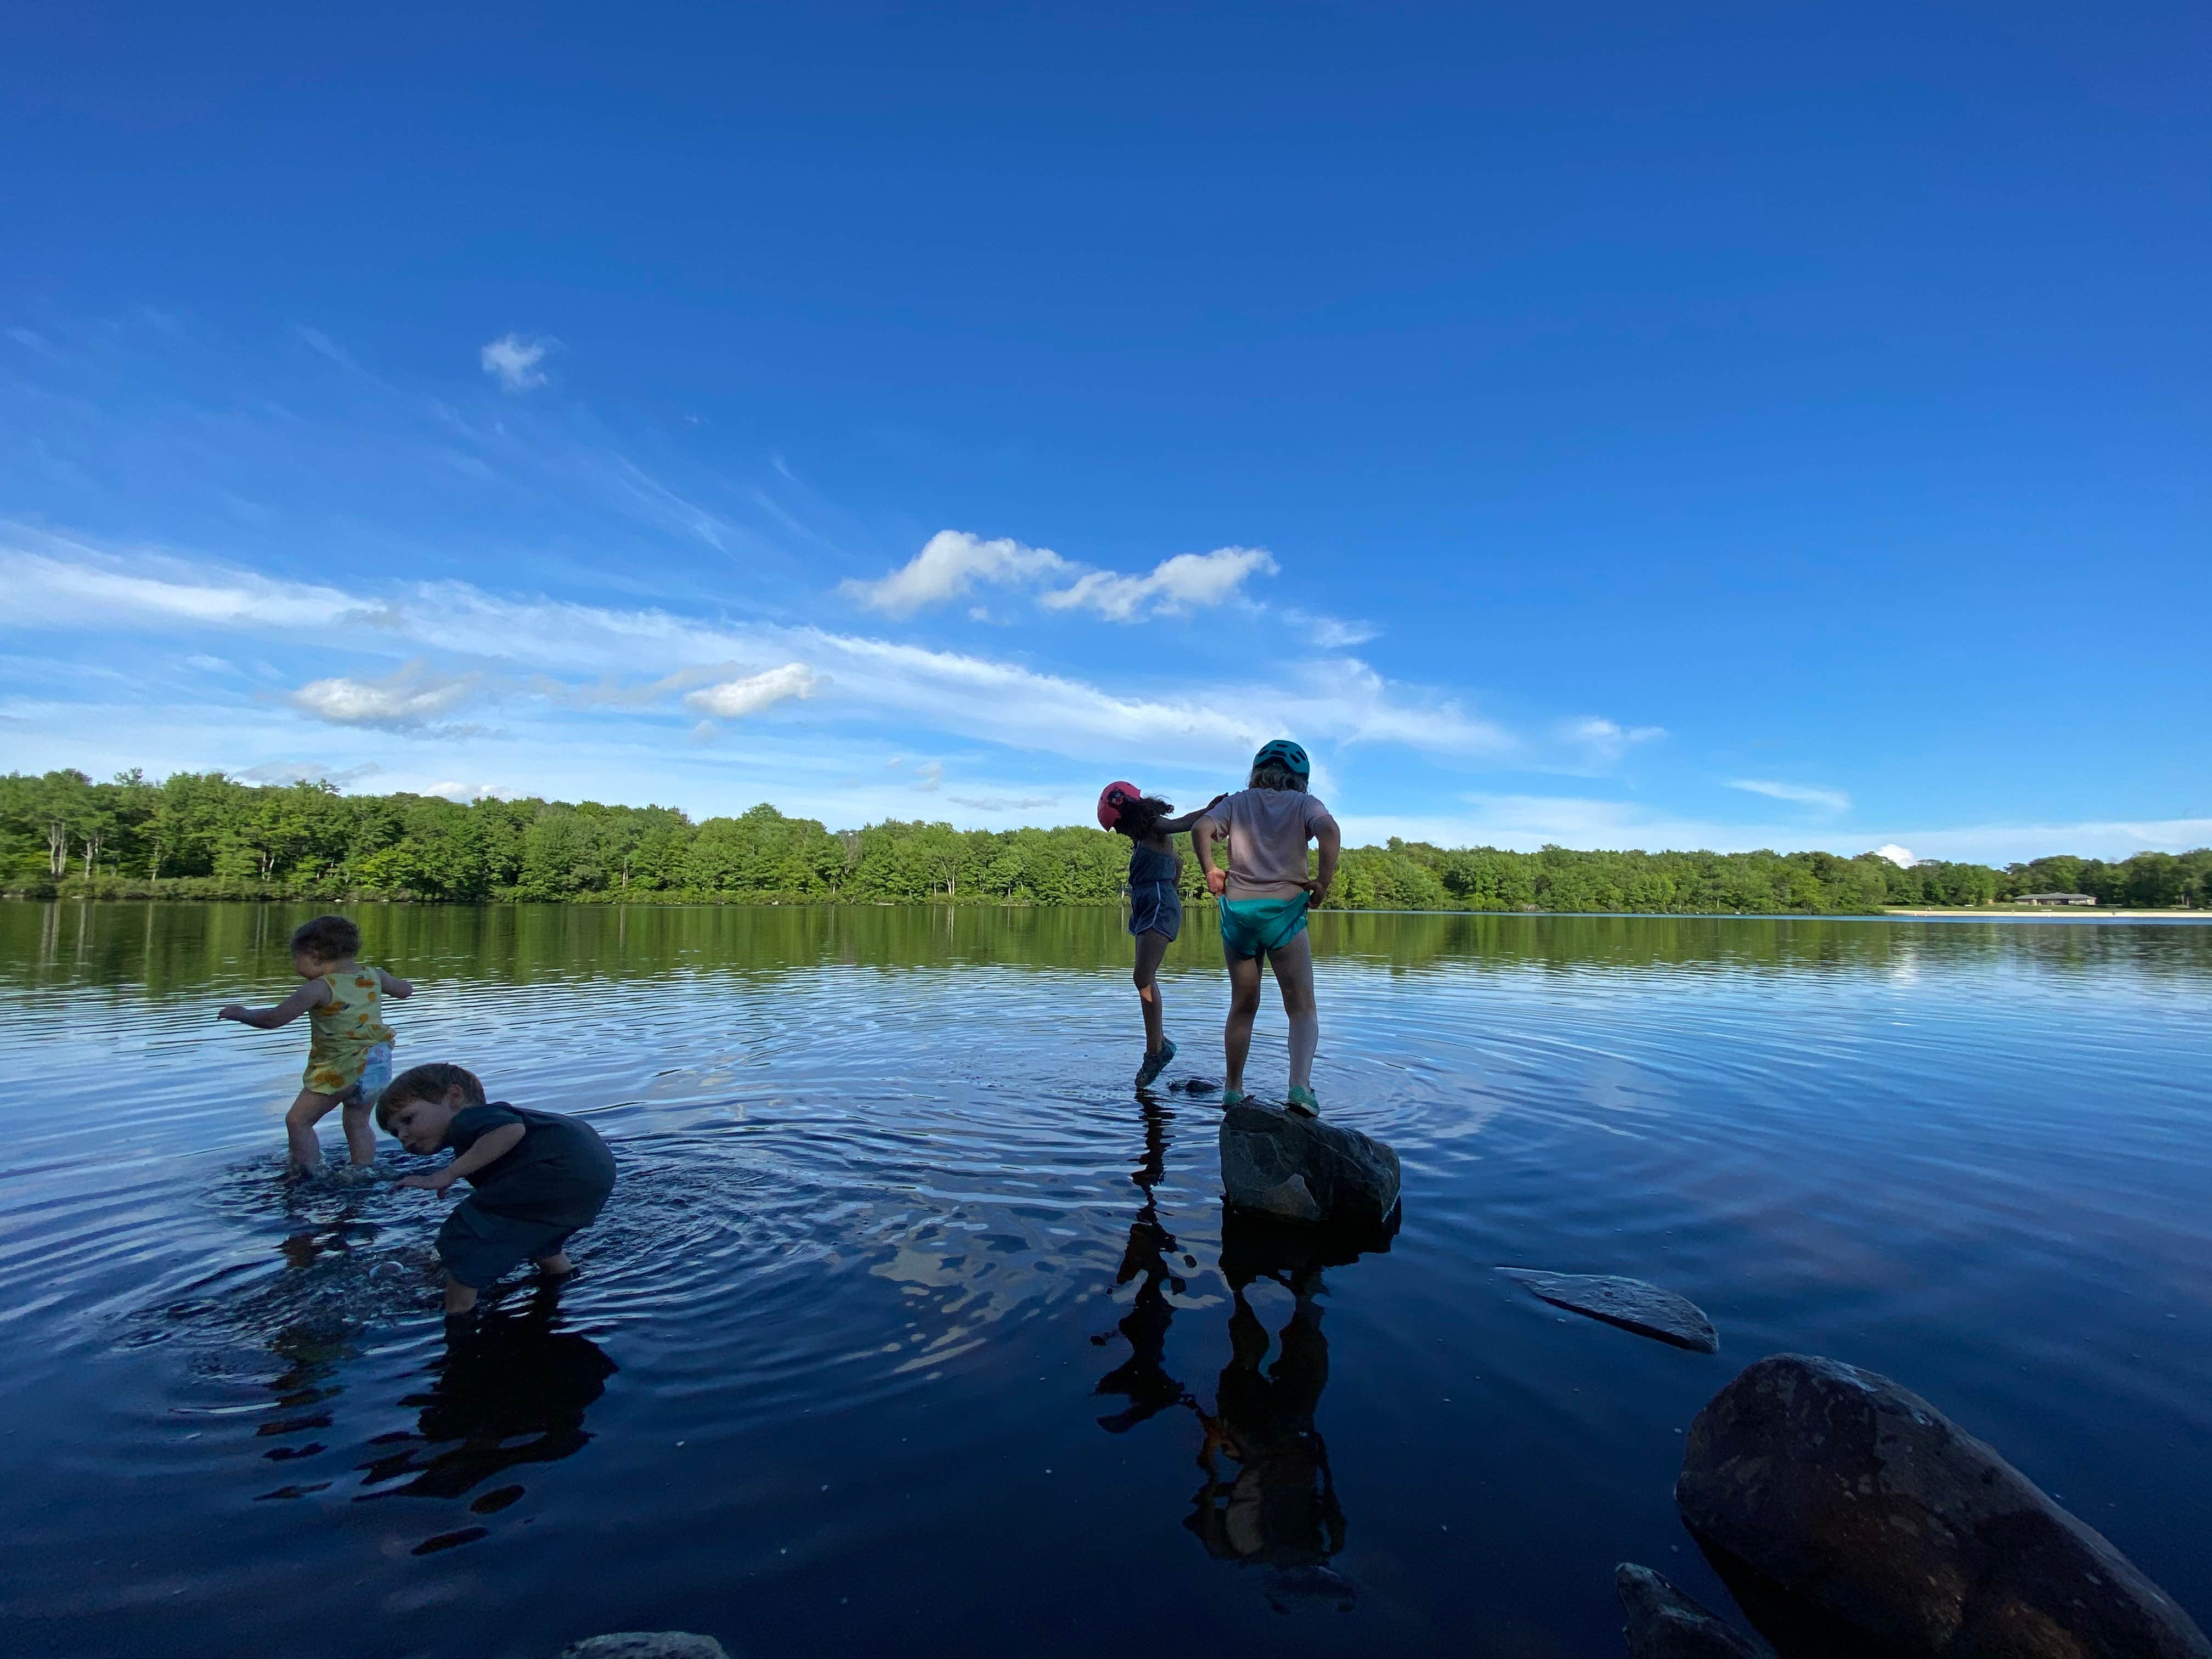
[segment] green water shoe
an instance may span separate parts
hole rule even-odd
[[[1318,1102],[1313,1091],[1310,1086],[1293,1085],[1288,1090],[1285,1103],[1285,1110],[1293,1114],[1310,1118],[1319,1119]]]
[[[1147,1054],[1134,1081],[1134,1087],[1143,1089],[1152,1085],[1176,1054],[1176,1044],[1164,1037],[1159,1050]]]

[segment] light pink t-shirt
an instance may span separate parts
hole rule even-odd
[[[1308,878],[1307,844],[1325,826],[1334,823],[1324,805],[1308,793],[1298,791],[1249,788],[1230,796],[1209,810],[1206,816],[1229,829],[1228,898],[1268,898],[1292,896]]]

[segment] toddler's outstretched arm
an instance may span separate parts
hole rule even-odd
[[[396,1000],[404,1000],[410,996],[415,988],[412,981],[392,975],[380,967],[374,970],[379,978],[381,995]]]
[[[234,1021],[266,1030],[282,1027],[330,1000],[330,988],[322,979],[307,981],[281,1003],[269,1008],[256,1009],[235,1003],[224,1006],[218,1012],[217,1019]]]
[[[1170,836],[1191,830],[1203,819],[1207,812],[1226,798],[1225,794],[1217,794],[1204,808],[1158,822],[1156,829],[1158,833]]]

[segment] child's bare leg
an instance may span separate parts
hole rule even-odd
[[[462,1284],[448,1273],[445,1284],[443,1306],[447,1314],[465,1313],[474,1310],[479,1295],[476,1289]]]
[[[1277,980],[1289,1028],[1289,1081],[1291,1087],[1310,1087],[1312,1063],[1317,1048],[1319,1027],[1313,980],[1313,969],[1309,934],[1300,933],[1281,948],[1269,953],[1269,962]]]
[[[1231,958],[1226,963],[1232,992],[1224,1029],[1225,1088],[1229,1090],[1242,1091],[1243,1073],[1261,997],[1261,965],[1258,958]]]
[[[1137,936],[1133,980],[1139,997],[1148,1056],[1159,1051],[1164,1041],[1164,1009],[1156,975],[1170,941],[1158,932],[1148,931]]]
[[[303,1089],[288,1110],[285,1120],[290,1167],[297,1172],[310,1173],[320,1168],[323,1159],[321,1146],[315,1127],[340,1097]]]
[[[535,1265],[542,1273],[550,1278],[564,1278],[574,1271],[572,1261],[565,1251],[558,1251],[550,1255],[534,1259]]]
[[[342,1122],[351,1164],[356,1166],[374,1164],[377,1154],[376,1137],[372,1121],[372,1105],[367,1099],[356,1097],[344,1100],[342,1114]]]

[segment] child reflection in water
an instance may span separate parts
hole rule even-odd
[[[555,1462],[576,1453],[592,1437],[584,1428],[585,1410],[599,1399],[617,1366],[595,1344],[579,1334],[556,1329],[558,1287],[543,1287],[518,1314],[489,1308],[473,1329],[456,1336],[433,1370],[431,1387],[400,1401],[419,1412],[416,1432],[398,1431],[374,1443],[391,1449],[366,1467],[363,1485],[379,1486],[406,1477],[404,1484],[363,1495],[362,1500],[398,1496],[458,1498],[518,1465]],[[484,1492],[469,1505],[472,1513],[488,1516],[524,1495],[519,1484]],[[485,1528],[471,1527],[427,1539],[415,1552],[426,1553],[484,1536]]]
[[[1214,1556],[1279,1569],[1267,1595],[1279,1611],[1297,1598],[1333,1597],[1347,1608],[1357,1592],[1324,1565],[1344,1547],[1346,1527],[1333,1487],[1325,1443],[1314,1425],[1315,1413],[1328,1377],[1328,1356],[1318,1303],[1319,1271],[1309,1268],[1285,1277],[1267,1274],[1292,1292],[1295,1309],[1280,1333],[1280,1357],[1263,1370],[1270,1338],[1245,1295],[1254,1275],[1232,1276],[1231,1359],[1218,1378],[1216,1411],[1200,1414],[1206,1436],[1198,1461],[1207,1474],[1185,1523]]]
[[[1173,1116],[1155,1100],[1145,1103],[1146,1162],[1130,1178],[1145,1194],[1145,1203],[1135,1216],[1115,1283],[1118,1286],[1142,1278],[1132,1307],[1116,1328],[1131,1346],[1131,1358],[1099,1381],[1093,1392],[1127,1397],[1127,1408],[1097,1419],[1109,1432],[1121,1433],[1188,1397],[1183,1385],[1165,1370],[1164,1352],[1175,1309],[1168,1293],[1181,1295],[1187,1286],[1169,1258],[1178,1244],[1158,1219],[1152,1188],[1164,1178],[1168,1127]],[[1101,1345],[1110,1339],[1102,1336],[1092,1340]]]

